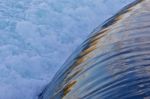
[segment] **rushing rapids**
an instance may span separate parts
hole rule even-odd
[[[136,0],[136,1],[124,8],[118,13],[113,17],[108,20],[93,33],[89,37],[75,52],[58,72],[55,76],[53,80],[47,87],[39,97],[39,99],[150,99],[150,0]]]

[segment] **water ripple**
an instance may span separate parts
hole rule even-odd
[[[82,44],[74,55],[74,57],[71,57],[66,66],[58,72],[54,79],[54,81],[50,83],[50,87],[46,90],[41,99],[101,99],[150,99],[150,24],[149,20],[150,16],[150,0],[138,0],[126,7],[113,17],[106,22],[101,28],[100,31],[96,31],[96,33],[92,33],[86,41]]]

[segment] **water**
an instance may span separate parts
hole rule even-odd
[[[123,9],[117,14],[113,17],[108,20],[101,26],[99,31],[92,33],[89,37],[80,47],[66,63],[63,67],[56,75],[53,80],[45,90],[40,96],[40,99],[150,99],[150,0],[136,0],[136,1]]]

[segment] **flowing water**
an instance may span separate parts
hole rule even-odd
[[[75,52],[68,60],[56,75],[51,83],[47,87],[40,96],[40,99],[150,99],[150,0],[135,0],[137,1],[129,5],[123,9],[113,17],[108,20],[92,34],[89,37]]]

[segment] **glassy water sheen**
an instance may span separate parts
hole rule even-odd
[[[39,99],[150,99],[150,0],[136,0],[135,2],[129,5],[123,9],[113,17],[106,21],[96,32],[92,33],[89,37],[75,52],[58,72],[55,76],[53,80],[41,94]]]

